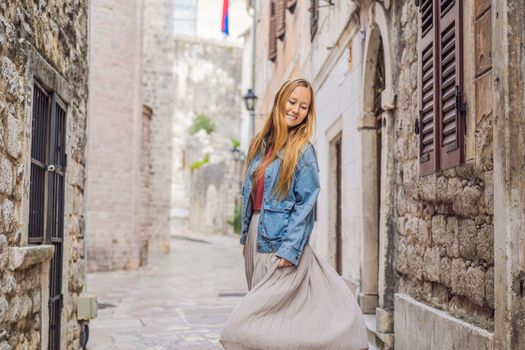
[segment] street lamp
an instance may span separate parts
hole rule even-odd
[[[250,113],[252,121],[252,133],[251,133],[253,136],[255,129],[255,105],[257,98],[255,94],[252,89],[248,89],[247,93],[243,97],[244,102],[245,100],[245,106],[246,108]]]
[[[242,154],[241,156],[241,151],[236,144],[230,151],[232,154],[233,159],[237,162],[237,161],[241,160]]]
[[[254,112],[255,108],[255,103],[257,99],[257,97],[253,91],[252,89],[248,89],[248,92],[243,97],[243,98],[245,102],[246,109],[251,112]]]

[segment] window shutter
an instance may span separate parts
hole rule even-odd
[[[290,12],[293,13],[297,4],[297,0],[287,0],[287,7]]]
[[[286,26],[285,22],[286,14],[286,4],[287,0],[277,0],[276,7],[277,5],[276,14],[276,37],[282,40],[284,38]]]
[[[464,111],[463,96],[462,63],[462,35],[461,10],[461,0],[439,0],[439,26],[440,30],[439,37],[439,92],[440,96],[439,125],[440,145],[441,149],[440,156],[440,169],[446,169],[461,164],[464,160],[464,134],[463,115]]]
[[[311,41],[314,38],[318,28],[319,12],[319,0],[311,0],[310,14],[311,16],[310,30],[311,34]]]
[[[419,50],[419,99],[420,103],[419,122],[419,149],[420,175],[426,175],[436,171],[437,154],[435,122],[438,102],[435,90],[436,71],[435,66],[435,31],[434,0],[422,0],[420,4],[421,27],[420,30],[421,34]]]
[[[277,48],[276,25],[276,7],[275,0],[271,0],[273,1],[270,1],[270,9],[269,32],[269,47],[268,58],[273,61],[276,59],[277,55]]]
[[[63,236],[64,202],[64,182],[66,162],[65,155],[65,128],[66,118],[65,108],[59,100],[57,96],[53,92],[52,97],[50,132],[50,141],[48,162],[53,169],[49,169],[48,180],[48,216],[47,235],[49,244],[57,242],[56,239],[60,240]]]
[[[47,130],[49,123],[49,115],[50,99],[48,93],[35,81],[33,93],[32,127],[31,142],[31,163],[30,186],[30,208],[28,234],[28,243],[35,244],[43,243],[44,239],[45,207],[45,186],[47,166],[47,143],[48,141]]]

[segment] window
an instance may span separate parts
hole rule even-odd
[[[196,36],[197,27],[197,0],[175,0],[173,4],[174,7],[173,12],[173,27],[175,35],[183,35]]]
[[[269,33],[269,47],[268,58],[273,61],[275,61],[277,54],[277,44],[276,27],[277,15],[276,0],[270,0],[270,10]]]
[[[311,0],[311,4],[310,9],[309,8],[311,18],[310,25],[311,41],[314,38],[318,28],[319,12],[319,0]]]
[[[57,236],[62,235],[63,227],[63,211],[64,179],[66,163],[65,144],[65,107],[56,94],[47,92],[39,83],[35,82],[34,89],[32,120],[31,157],[30,192],[29,243],[51,243]]]
[[[46,152],[47,144],[47,129],[50,99],[49,95],[37,84],[35,83],[33,99],[32,124],[31,157],[30,192],[30,212],[28,236],[29,243],[38,244],[44,242],[45,193],[45,188],[47,156]]]
[[[456,166],[464,162],[465,105],[463,99],[462,34],[461,11],[461,0],[421,0],[419,6],[421,19],[420,26],[419,67],[419,101],[420,109],[416,130],[419,134],[419,149],[420,175],[426,175],[441,170]]]
[[[30,195],[30,213],[28,233],[29,244],[52,244],[55,248],[50,270],[49,329],[49,349],[60,349],[60,325],[62,306],[62,275],[64,224],[64,198],[65,172],[67,161],[65,150],[66,142],[66,106],[55,93],[47,91],[36,81],[34,85],[32,120],[31,154]]]
[[[273,61],[275,61],[277,54],[277,39],[284,40],[286,27],[286,8],[290,8],[291,3],[287,0],[270,0],[270,9],[269,32],[269,45],[268,58]]]
[[[285,24],[287,0],[277,0],[276,7],[276,34],[277,38],[283,40],[285,35],[286,23]]]

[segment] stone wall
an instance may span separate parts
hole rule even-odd
[[[241,110],[242,106],[241,75],[241,68],[242,51],[239,46],[215,41],[189,37],[177,37],[175,41],[174,81],[177,88],[172,98],[174,103],[173,124],[173,144],[172,184],[171,188],[172,208],[171,222],[173,233],[188,226],[189,221],[195,222],[193,215],[199,216],[198,208],[194,206],[193,197],[191,186],[193,174],[189,171],[192,163],[204,157],[204,144],[193,148],[199,151],[193,153],[191,137],[188,130],[193,120],[197,115],[202,114],[209,118],[215,125],[212,138],[212,153],[220,156],[224,151],[228,152],[232,147],[231,139],[240,139]],[[196,229],[200,226],[190,225]],[[229,215],[234,214],[232,209]],[[227,198],[233,198],[227,194]],[[223,232],[222,228],[217,230]]]
[[[88,235],[88,270],[93,271],[101,271],[119,269],[134,269],[140,265],[140,217],[141,207],[143,114],[142,83],[142,21],[143,1],[93,0],[90,7],[90,80],[87,191],[86,202],[86,227]]]
[[[409,294],[415,298],[489,330],[493,328],[494,312],[493,182],[492,137],[492,125],[490,105],[490,85],[484,94],[476,93],[474,100],[467,100],[469,116],[475,115],[476,124],[468,123],[467,130],[474,130],[473,150],[472,157],[461,166],[426,176],[419,176],[418,137],[414,132],[414,122],[418,112],[418,58],[417,51],[419,14],[413,2],[408,2],[399,6],[393,16],[401,17],[397,59],[401,68],[396,80],[397,108],[394,113],[395,133],[395,146],[396,206],[393,221],[397,234],[395,267],[399,274],[398,291]],[[465,50],[465,78],[466,84],[474,80],[476,85],[484,79],[482,74],[490,74],[490,62],[482,71],[476,70],[475,76],[468,76],[471,51]],[[476,37],[472,38],[469,32],[465,32],[465,43],[476,42],[474,54],[478,55],[483,42],[490,34],[490,27],[476,31]],[[472,20],[472,16],[466,14],[465,21]],[[485,11],[476,8],[476,13]],[[476,17],[476,28],[480,28]]]
[[[50,3],[36,2],[0,2],[0,201],[1,205],[0,236],[0,346],[1,350],[47,348],[48,332],[49,263],[54,247],[47,245],[28,245],[29,192],[30,184],[31,130],[34,79],[39,80],[47,89],[55,91],[67,105],[66,151],[68,158],[65,182],[65,203],[63,277],[62,290],[64,297],[64,307],[62,311],[62,348],[79,348],[80,327],[76,318],[76,299],[83,288],[85,279],[83,207],[85,163],[87,88],[87,1],[80,0],[60,1]]]
[[[351,225],[354,230],[360,229],[360,257],[349,251],[345,252],[345,264],[359,272],[359,301],[365,313],[370,340],[381,349],[418,349],[435,348],[504,349],[523,348],[523,285],[525,281],[522,232],[524,212],[523,129],[523,44],[525,36],[523,17],[525,5],[518,0],[462,1],[464,92],[466,106],[465,164],[427,176],[419,175],[418,140],[414,127],[418,114],[418,39],[419,13],[414,1],[358,0],[348,3],[338,2],[320,9],[317,35],[310,41],[308,7],[297,7],[294,14],[286,13],[286,33],[283,40],[277,40],[277,60],[268,60],[268,8],[266,2],[258,2],[256,63],[256,93],[258,97],[258,128],[271,105],[274,90],[289,76],[303,75],[314,83],[320,117],[316,138],[319,154],[325,153],[320,178],[328,178],[331,170],[327,165],[326,138],[343,125],[343,153],[359,149],[358,162],[345,162],[349,169],[340,189],[331,189],[329,183],[323,182],[319,202],[317,237],[329,232],[322,225],[328,214],[323,197],[333,198],[337,190],[348,190],[358,182],[362,188],[361,204],[354,200],[344,210],[346,215],[362,215],[362,227]],[[350,66],[362,62],[360,82],[352,81],[361,90],[356,117],[341,112],[351,101],[343,95],[346,81],[351,74],[340,62],[345,60],[346,49],[359,52],[360,58],[346,62]],[[375,94],[376,64],[380,51],[384,59],[384,89]],[[377,154],[377,116],[381,121],[381,160]],[[359,136],[348,141],[349,127],[359,129]],[[375,177],[379,172],[381,180],[377,204]],[[315,249],[324,250],[323,240],[313,238]],[[326,90],[334,76],[338,87]],[[361,177],[355,177],[354,167],[360,167]],[[360,29],[356,32],[349,29],[356,25]]]
[[[150,249],[154,252],[169,252],[171,191],[167,190],[171,187],[172,171],[172,152],[173,124],[172,120],[174,111],[173,96],[175,92],[175,82],[173,78],[174,53],[173,28],[174,0],[149,0],[144,3],[143,23],[144,27],[143,54],[143,71],[144,103],[149,106],[156,112],[151,124],[151,186]]]
[[[235,206],[241,203],[240,192],[241,186],[240,182],[242,161],[233,159],[231,140],[219,134],[208,135],[202,130],[187,140],[186,156],[190,164],[203,158],[206,153],[209,157],[209,163],[197,169],[190,170],[189,192],[189,211],[190,215],[189,226],[190,230],[202,233],[234,233],[233,226],[228,222],[233,220]]]
[[[525,301],[523,285],[525,284],[525,266],[524,259],[525,243],[523,234],[525,225],[525,139],[525,58],[523,51],[525,40],[525,3],[520,0],[491,0],[491,16],[492,78],[493,108],[492,115],[494,135],[493,144],[494,170],[494,223],[495,265],[494,274],[495,324],[494,337],[495,349],[525,349]]]

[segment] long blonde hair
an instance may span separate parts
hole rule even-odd
[[[312,86],[307,80],[300,78],[286,81],[281,87],[274,98],[272,110],[267,118],[261,131],[255,135],[250,146],[246,160],[245,167],[247,172],[248,166],[257,154],[262,151],[263,141],[273,145],[271,153],[267,155],[266,160],[259,165],[254,173],[254,179],[258,179],[262,174],[266,165],[275,159],[279,151],[283,150],[283,159],[278,180],[274,189],[274,193],[278,198],[283,199],[289,191],[297,164],[301,148],[308,143],[314,131],[316,114],[315,109],[314,94]],[[287,102],[293,90],[299,86],[304,87],[309,89],[311,97],[310,104],[307,116],[299,125],[289,128],[286,123],[286,108]]]

